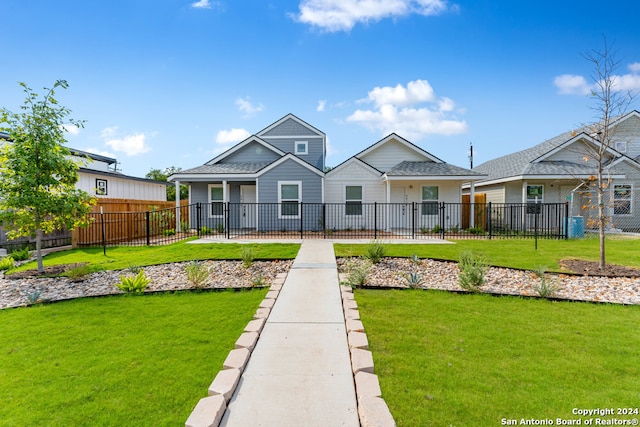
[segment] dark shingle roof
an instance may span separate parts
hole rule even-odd
[[[218,163],[211,165],[202,165],[191,169],[179,171],[179,174],[237,174],[256,173],[273,162],[241,162],[239,163]]]
[[[444,163],[439,163],[428,161],[403,161],[390,169],[386,173],[387,176],[473,176],[477,175],[479,174],[471,170]]]

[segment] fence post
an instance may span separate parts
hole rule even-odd
[[[327,209],[326,203],[323,203],[322,218],[323,237],[325,240],[326,238],[326,232],[327,228],[326,223],[326,207]]]
[[[440,226],[441,232],[440,230],[441,235],[441,239],[443,239],[444,241],[445,235],[445,212],[446,206],[445,202],[441,202],[440,211]]]
[[[196,225],[197,233],[198,237],[201,237],[201,211],[202,207],[201,206],[201,202],[196,203]]]
[[[374,202],[374,240],[378,239],[377,238],[377,202],[378,201]]]
[[[492,220],[492,202],[488,202],[488,207],[486,204],[484,208],[488,208],[488,215],[485,210],[485,217],[487,222],[486,226],[489,234],[489,240],[491,240],[492,236],[492,229],[491,225],[493,221]]]
[[[146,221],[146,245],[149,246],[150,244],[150,235],[151,231],[150,222],[150,211],[147,210],[145,213]]]
[[[411,238],[414,239],[415,239],[415,218],[416,214],[415,207],[415,202],[411,202]]]
[[[564,230],[564,234],[563,236],[565,240],[568,239],[568,235],[569,235],[568,231],[569,223],[569,203],[567,202],[564,203],[565,207],[565,211],[564,220],[565,225]]]
[[[302,239],[304,238],[303,233],[303,202],[300,202],[299,204],[300,228],[300,238]]]
[[[225,234],[227,239],[230,239],[230,202],[225,202],[224,207],[224,216]]]

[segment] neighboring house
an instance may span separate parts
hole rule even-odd
[[[291,114],[289,114],[199,167],[181,171],[169,177],[168,181],[190,185],[190,204],[205,203],[209,206],[205,218],[208,224],[221,225],[225,220],[224,203],[244,204],[232,206],[242,212],[228,212],[230,228],[265,229],[296,229],[302,212],[299,203],[323,203],[323,184],[326,149],[326,134]],[[319,219],[308,217],[309,223],[315,223]]]
[[[476,167],[474,171],[488,175],[486,179],[476,182],[474,191],[486,194],[486,201],[494,203],[568,203],[570,216],[582,216],[587,227],[595,227],[596,197],[594,186],[597,163],[589,148],[599,146],[590,128],[586,127],[577,131],[566,132],[531,148],[488,161]],[[605,204],[611,217],[610,227],[626,230],[640,230],[640,199],[636,196],[640,185],[640,112],[633,111],[614,121],[610,126],[613,133],[613,142],[606,152],[605,167],[605,176],[612,180],[607,189]],[[536,209],[527,209],[530,215]]]
[[[75,187],[100,198],[158,201],[166,201],[166,187],[168,183],[125,175],[116,171],[117,159],[70,148],[73,159],[80,163],[78,174],[79,179]],[[10,141],[8,133],[0,131],[0,140]]]
[[[331,220],[341,223],[346,223],[353,228],[371,228],[372,215],[367,215],[363,212],[362,205],[369,206],[375,202],[388,204],[382,209],[382,214],[377,212],[378,222],[377,226],[387,229],[414,227],[418,229],[432,229],[441,225],[446,229],[463,227],[462,209],[450,210],[444,218],[444,225],[440,221],[440,203],[445,202],[457,204],[461,203],[461,184],[485,178],[484,174],[451,165],[445,162],[396,134],[392,133],[339,165],[327,173],[325,182],[326,202],[346,205],[341,215]]]
[[[70,149],[74,158],[81,163],[78,173],[79,177],[76,187],[100,198],[152,201],[166,201],[166,191],[167,183],[153,180],[125,175],[116,170],[117,164],[116,159],[75,149]]]

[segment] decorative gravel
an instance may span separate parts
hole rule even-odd
[[[464,291],[458,284],[458,263],[424,259],[417,262],[404,258],[385,258],[379,263],[371,266],[365,287],[404,288],[409,287],[407,277],[412,272],[418,274],[421,279],[420,289],[437,289],[453,291]],[[625,304],[640,304],[640,278],[609,278],[603,277],[548,274],[548,278],[557,284],[558,290],[553,294],[553,298],[586,301],[605,302]],[[533,272],[503,268],[490,267],[485,275],[486,283],[480,288],[481,292],[487,293],[530,296],[539,296],[533,286],[540,281]],[[342,280],[346,280],[349,265],[365,262],[357,259],[339,259],[338,264]]]
[[[52,301],[123,293],[114,285],[120,282],[120,275],[131,275],[130,270],[97,272],[75,282],[67,278],[54,278],[0,279],[0,308],[25,306],[38,294],[41,301]],[[463,290],[458,284],[458,263],[424,259],[417,262],[404,258],[386,258],[377,264],[370,267],[366,287],[409,288],[406,277],[411,272],[418,274],[421,280],[420,288],[459,291]],[[553,297],[562,299],[630,304],[640,304],[640,278],[614,278],[566,275],[548,275],[559,287]],[[222,288],[250,288],[258,277],[262,277],[267,285],[273,281],[277,274],[289,272],[293,261],[257,261],[249,268],[243,267],[241,261],[205,261],[211,275],[203,289]],[[533,286],[539,281],[534,272],[492,267],[487,270],[485,285],[480,288],[481,292],[490,293],[529,296],[538,296]],[[194,289],[193,285],[187,280],[185,268],[189,263],[174,263],[163,265],[144,267],[145,274],[152,280],[146,292]],[[361,263],[359,259],[337,259],[341,280],[345,281],[348,264]]]
[[[120,275],[134,275],[129,270],[120,271],[105,271],[92,274],[79,281],[72,281],[66,277],[13,279],[0,278],[0,308],[23,306],[27,305],[38,293],[41,301],[55,301],[82,297],[97,296],[124,293],[114,285],[120,282]],[[287,273],[294,261],[255,261],[251,267],[245,268],[240,261],[203,261],[210,272],[209,279],[202,289],[225,288],[245,288],[252,287],[257,279],[261,277],[266,285],[272,282],[278,273]],[[145,292],[184,290],[194,288],[187,278],[184,268],[190,263],[173,263],[142,268],[146,275],[151,281]]]

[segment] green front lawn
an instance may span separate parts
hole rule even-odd
[[[503,420],[530,419],[585,418],[571,414],[572,408],[604,408],[637,407],[640,400],[640,366],[637,361],[640,350],[640,307],[525,299],[514,297],[496,297],[484,294],[453,294],[440,291],[398,291],[356,290],[355,294],[372,352],[383,395],[399,426],[503,426]],[[635,416],[615,416],[620,419],[630,419]]]
[[[550,271],[560,271],[559,261],[566,258],[571,258],[595,261],[599,260],[599,242],[597,238],[587,238],[576,240],[538,240],[538,250],[533,239],[455,240],[453,244],[392,244],[386,245],[386,256],[409,257],[414,253],[421,258],[427,258],[458,261],[461,252],[468,250],[484,255],[492,265],[533,270],[545,265]],[[640,238],[609,237],[606,241],[606,261],[610,263],[640,268]],[[336,257],[363,256],[366,252],[367,244],[335,244]]]
[[[0,426],[89,426],[182,426],[199,399],[206,396],[208,387],[267,292],[263,290],[165,294],[92,298],[0,311]]]
[[[255,259],[294,259],[301,244],[275,243],[239,244],[235,243],[214,243],[202,244],[178,242],[169,245],[130,247],[123,246],[106,248],[106,257],[102,248],[82,248],[52,253],[43,258],[45,267],[60,264],[67,264],[86,263],[91,271],[108,270],[119,270],[128,268],[132,266],[143,266],[197,260],[224,259],[241,259],[242,247],[250,247]],[[31,262],[11,271],[17,271],[36,268],[35,262]]]

